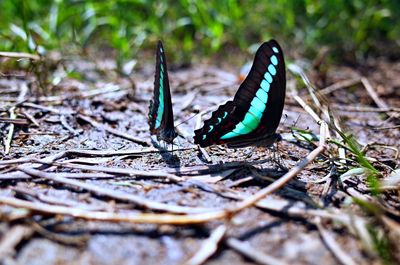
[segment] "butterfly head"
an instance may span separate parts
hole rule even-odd
[[[157,135],[158,140],[164,140],[166,143],[171,144],[173,143],[173,141],[178,135],[175,130],[176,129],[163,129],[165,130],[161,130],[158,136]]]

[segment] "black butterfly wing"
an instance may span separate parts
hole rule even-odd
[[[232,147],[238,147],[250,145],[256,145],[261,141],[273,136],[279,124],[283,109],[284,103],[286,86],[285,67],[283,53],[278,43],[274,39],[262,44],[257,51],[255,57],[252,67],[248,75],[239,88],[233,100],[223,105],[216,111],[212,115],[210,119],[204,122],[203,128],[195,131],[195,143],[203,146],[207,146],[215,144],[227,144]],[[229,109],[225,106],[229,103]],[[221,122],[217,118],[222,118]]]
[[[154,85],[154,91],[153,98],[150,102],[149,111],[149,122],[150,130],[151,134],[156,134],[158,138],[163,140],[171,144],[173,140],[177,135],[174,126],[172,103],[171,98],[165,53],[163,46],[161,41],[159,41],[157,46],[156,59],[156,65]]]
[[[286,90],[286,82],[285,65],[283,52],[277,41],[271,39],[270,41],[263,43],[257,51],[253,65],[248,75],[240,87],[235,96],[234,101],[237,107],[237,112],[246,113],[249,109],[248,104],[253,101],[255,95],[260,88],[261,82],[266,81],[265,77],[268,73],[272,77],[272,81],[269,85],[268,98],[266,102],[266,106],[259,124],[257,128],[250,133],[237,137],[231,138],[226,142],[232,146],[240,146],[241,142],[251,144],[257,144],[257,142],[274,135],[280,121],[282,114],[284,105]],[[277,61],[271,62],[274,55]],[[274,75],[271,74],[271,66],[273,66],[273,71]]]
[[[217,110],[213,112],[211,118],[205,121],[204,120],[204,125],[201,129],[195,130],[194,142],[199,145],[203,147],[216,144],[223,144],[224,142],[219,139],[222,134],[222,132],[232,130],[235,126],[235,121],[232,119],[227,119],[227,117],[234,117],[233,112],[234,114],[235,106],[233,101],[229,101],[224,104],[220,106]]]

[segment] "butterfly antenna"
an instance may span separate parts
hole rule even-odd
[[[284,118],[282,122],[284,125],[287,120],[288,118],[288,115],[286,114],[284,114]]]
[[[200,112],[196,114],[195,114],[189,118],[179,123],[178,125],[174,126],[176,128],[182,124],[187,122],[193,118],[200,114]]]

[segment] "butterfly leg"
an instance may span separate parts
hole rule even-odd
[[[245,155],[245,159],[247,159],[251,158],[257,147],[258,146],[255,146],[253,147],[247,151],[245,153],[246,157]]]
[[[288,169],[286,165],[284,160],[282,159],[282,155],[281,155],[278,147],[278,143],[276,143],[270,147],[273,153],[272,160],[281,170],[288,171]]]

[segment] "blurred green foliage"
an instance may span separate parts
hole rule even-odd
[[[371,53],[398,55],[400,43],[400,0],[356,0],[352,1],[342,0],[323,1],[311,0],[279,0],[269,1],[249,0],[245,1],[225,0],[198,0],[155,1],[151,0],[110,0],[106,1],[90,0],[1,0],[0,5],[1,12],[0,19],[0,51],[26,51],[43,53],[55,49],[66,52],[72,49],[96,48],[101,51],[106,47],[111,47],[119,62],[133,58],[140,59],[139,48],[153,47],[156,39],[163,39],[167,48],[174,52],[173,57],[182,62],[189,61],[192,53],[204,56],[212,55],[231,45],[245,49],[250,46],[273,37],[284,43],[284,47],[308,52],[315,55],[322,46],[329,46],[338,60],[345,54],[361,57]]]

